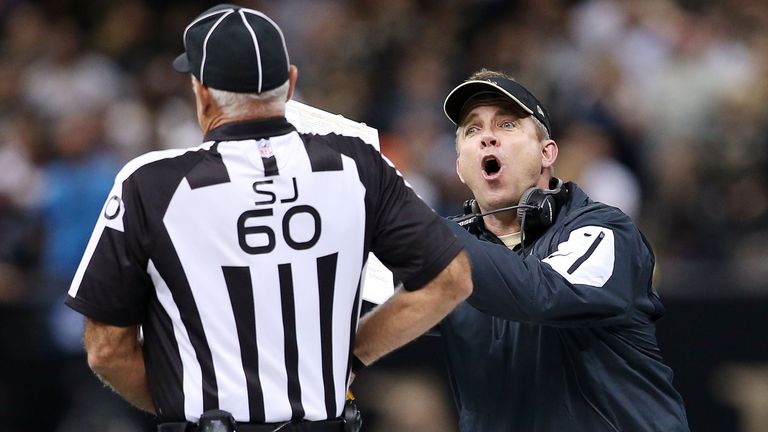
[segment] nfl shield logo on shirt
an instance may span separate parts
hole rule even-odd
[[[268,141],[262,141],[258,143],[258,147],[262,158],[268,158],[274,156],[273,151],[271,145]]]

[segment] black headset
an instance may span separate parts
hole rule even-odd
[[[564,192],[563,183],[560,179],[552,178],[549,189],[534,187],[529,188],[522,194],[518,204],[514,206],[500,208],[482,213],[475,199],[465,200],[463,207],[464,216],[454,219],[459,225],[466,227],[477,226],[481,223],[483,216],[505,211],[516,210],[524,236],[528,232],[541,232],[553,224],[560,206],[558,197]]]

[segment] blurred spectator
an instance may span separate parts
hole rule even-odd
[[[37,163],[35,151],[40,146],[39,125],[34,115],[10,115],[0,126],[0,239],[0,303],[13,303],[27,301],[31,296],[26,273],[35,267],[38,257],[40,235],[35,211],[39,206],[42,190],[42,172]]]
[[[598,127],[585,123],[574,123],[565,131],[561,134],[558,140],[569,151],[561,153],[561,159],[556,168],[557,174],[565,180],[572,180],[581,186],[590,196],[593,200],[620,208],[623,212],[634,219],[638,217],[641,198],[639,182],[630,170],[615,159],[613,145],[606,133]]]
[[[33,113],[15,113],[6,115],[0,125],[0,201],[7,201],[10,206],[21,209],[29,210],[35,208],[40,202],[42,190],[42,183],[41,171],[38,166],[42,144],[42,138],[41,133],[42,125]]]
[[[45,233],[42,258],[42,269],[55,291],[51,295],[58,296],[62,288],[67,289],[87,244],[94,225],[119,166],[115,157],[103,147],[101,118],[85,112],[73,112],[62,116],[55,124],[52,136],[54,156],[43,166],[43,197],[41,202],[42,222]]]
[[[25,74],[22,95],[25,100],[44,117],[55,119],[74,110],[99,110],[115,99],[121,86],[120,78],[110,61],[106,58],[93,52],[83,50],[82,32],[71,19],[61,18],[58,22],[48,23],[43,46],[45,49],[29,67]]]

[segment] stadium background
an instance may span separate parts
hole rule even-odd
[[[382,148],[416,189],[441,215],[456,214],[468,193],[454,174],[453,130],[441,111],[442,99],[450,88],[480,66],[507,71],[534,90],[553,114],[554,135],[562,149],[556,175],[579,183],[597,199],[620,207],[633,217],[655,246],[658,261],[657,284],[668,310],[658,325],[660,343],[686,401],[692,431],[768,431],[768,281],[768,4],[763,0],[680,1],[536,0],[276,0],[240,2],[268,13],[284,28],[292,62],[299,66],[298,100],[369,124],[380,130]],[[115,173],[124,161],[148,150],[192,145],[199,142],[189,78],[171,72],[170,62],[181,50],[181,34],[186,23],[212,1],[2,0],[0,8],[0,316],[0,431],[93,431],[130,432],[151,430],[149,419],[124,405],[87,371],[79,339],[80,319],[62,307],[61,301]],[[355,385],[369,431],[455,431],[455,418],[445,378],[439,339],[424,338],[366,372]]]

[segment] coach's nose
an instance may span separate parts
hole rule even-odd
[[[498,145],[498,141],[494,134],[489,130],[487,130],[482,133],[481,138],[481,143],[482,147],[494,147]]]

